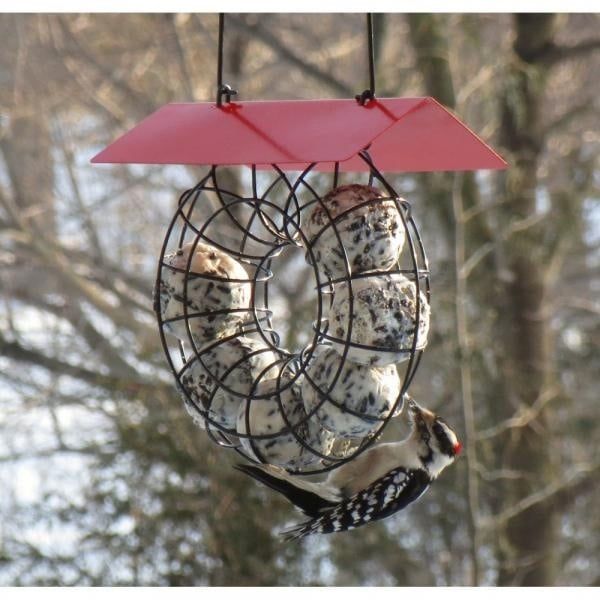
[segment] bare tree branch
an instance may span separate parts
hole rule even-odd
[[[10,216],[19,227],[26,238],[29,246],[39,257],[43,262],[64,280],[65,284],[80,294],[93,305],[112,319],[115,324],[127,330],[138,330],[141,326],[139,322],[132,319],[130,315],[124,313],[107,300],[105,294],[92,283],[79,276],[74,272],[72,263],[64,253],[61,247],[51,240],[32,223],[23,218],[22,214],[10,199],[3,197],[3,203]]]
[[[482,260],[494,250],[495,246],[494,242],[486,242],[471,254],[467,260],[465,260],[461,267],[461,277],[468,278],[471,273]]]
[[[81,44],[79,38],[73,35],[67,18],[63,16],[48,17],[56,20],[63,36],[70,46],[74,47],[74,52],[64,43],[57,46],[57,50],[61,51],[66,62],[72,61],[74,65],[74,72],[91,71],[97,72],[99,81],[110,82],[111,86],[123,97],[127,99],[132,110],[145,115],[155,110],[157,106],[145,95],[140,93],[130,86],[126,78],[117,76],[114,69],[105,67]],[[75,61],[81,61],[87,68],[82,68]]]
[[[562,296],[553,301],[554,306],[558,308],[569,308],[576,309],[596,315],[600,315],[600,302],[595,302],[594,300],[571,296]]]
[[[494,250],[498,241],[505,242],[514,234],[535,226],[548,216],[543,213],[537,213],[530,216],[514,221],[507,227],[499,233],[497,242],[487,242],[482,245],[466,260],[462,266],[461,277],[468,278],[473,270],[480,264],[482,260]]]
[[[591,39],[572,45],[553,45],[547,49],[544,54],[543,62],[550,66],[562,61],[574,59],[590,53],[600,49],[600,39],[596,38],[597,39]]]
[[[574,500],[577,494],[572,494],[577,487],[590,487],[594,485],[595,477],[600,470],[600,462],[589,465],[582,465],[573,468],[563,480],[553,482],[542,489],[524,498],[498,515],[481,519],[479,525],[485,530],[495,530],[532,507],[545,502],[555,497],[555,502],[562,505]]]
[[[453,209],[455,225],[455,284],[456,288],[455,307],[457,343],[460,357],[459,367],[460,373],[461,394],[465,427],[466,444],[471,449],[467,454],[467,497],[469,509],[468,513],[470,536],[470,557],[472,573],[472,585],[479,585],[479,563],[478,550],[480,543],[477,525],[480,513],[479,504],[479,490],[477,474],[477,452],[475,443],[476,435],[475,417],[472,390],[471,356],[468,324],[466,310],[467,286],[466,277],[463,273],[463,266],[465,258],[465,233],[463,213],[463,204],[461,192],[462,186],[462,177],[456,174],[453,189]]]
[[[508,430],[513,428],[524,427],[530,424],[533,420],[537,418],[547,403],[558,397],[560,390],[555,387],[549,387],[542,392],[531,406],[521,406],[514,416],[490,428],[481,431],[477,434],[476,438],[479,442],[493,438],[504,433]]]
[[[285,60],[299,68],[306,74],[327,86],[343,97],[353,97],[357,90],[353,90],[346,84],[332,76],[330,72],[323,71],[315,65],[309,63],[282,43],[259,23],[251,25],[236,15],[230,14],[228,19],[234,26],[264,43],[272,49]]]
[[[83,226],[88,238],[91,247],[94,252],[94,258],[102,263],[103,261],[103,253],[98,235],[91,215],[84,202],[77,177],[74,168],[74,155],[65,138],[62,125],[63,124],[57,123],[56,127],[58,143],[63,155],[64,160],[63,163],[67,172],[73,195],[78,211],[82,218]]]
[[[106,375],[88,369],[84,367],[72,364],[27,348],[16,342],[6,341],[0,334],[0,345],[3,355],[16,361],[43,367],[53,373],[58,373],[71,376],[91,384],[113,391],[120,391],[130,394],[145,393],[153,396],[162,395],[172,396],[172,386],[153,381],[151,382],[138,378],[134,380],[121,378],[110,375]]]
[[[564,129],[574,119],[591,112],[598,112],[599,108],[595,98],[586,98],[584,101],[571,107],[545,127],[543,135],[547,136]]]
[[[489,482],[495,482],[501,480],[514,480],[527,478],[527,473],[518,470],[508,469],[489,470],[481,465],[477,465],[477,471],[482,480]]]
[[[195,100],[192,81],[189,70],[184,48],[181,41],[177,24],[177,14],[171,14],[162,15],[162,19],[169,31],[169,38],[172,42],[174,48],[178,66],[181,76],[182,85],[186,96],[185,100],[191,102]]]

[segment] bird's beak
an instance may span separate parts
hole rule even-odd
[[[406,398],[408,401],[408,406],[409,414],[412,416],[423,413],[423,410],[412,397],[407,394],[406,393]]]
[[[405,393],[404,396],[403,406],[403,410],[409,423],[413,424],[418,416],[422,415],[423,410],[415,401],[409,394]]]

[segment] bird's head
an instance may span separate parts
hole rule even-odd
[[[442,469],[451,464],[462,449],[462,445],[458,439],[456,434],[442,418],[431,411],[418,405],[412,398],[407,396],[408,404],[408,413],[413,431],[411,436],[419,445],[419,456],[423,464],[434,477],[438,475]]]

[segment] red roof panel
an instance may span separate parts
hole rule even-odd
[[[276,164],[286,170],[303,169],[308,163],[319,162],[319,170],[332,170],[334,162],[339,162],[341,171],[365,171],[369,168],[356,154],[368,146],[370,156],[379,170],[390,172],[444,171],[506,168],[506,162],[453,115],[432,98],[397,98],[393,99],[377,99],[363,106],[351,99],[295,101],[234,102],[218,107],[213,103],[168,104],[156,111],[93,158],[92,163],[177,164],[212,165]]]

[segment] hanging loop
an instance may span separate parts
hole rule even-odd
[[[360,105],[365,106],[370,101],[374,99],[375,99],[375,95],[373,91],[369,89],[368,89],[366,90],[365,90],[360,94],[355,95],[355,98]]]
[[[367,28],[368,50],[369,74],[370,87],[361,93],[356,95],[355,98],[360,105],[365,106],[370,101],[375,99],[375,76],[374,53],[374,39],[372,17],[372,13],[367,13]]]
[[[224,27],[224,13],[219,13],[219,26],[218,49],[218,59],[217,82],[217,89],[216,104],[220,107],[223,102],[223,96],[225,96],[225,102],[230,103],[232,95],[237,95],[237,91],[227,84],[223,84],[222,76],[223,66],[223,49]]]
[[[239,93],[228,84],[224,84],[220,86],[218,92],[217,101],[217,105],[221,107],[223,100],[223,96],[225,96],[225,100],[227,103],[231,102],[231,96],[236,95]]]

